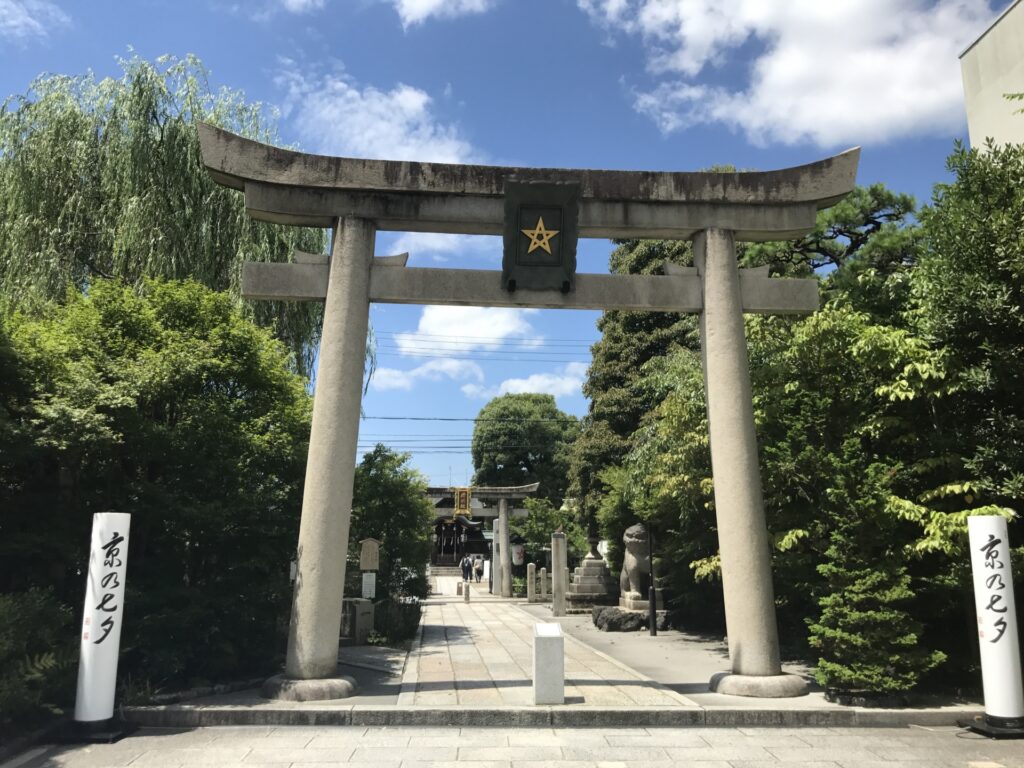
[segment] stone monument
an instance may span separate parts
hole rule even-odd
[[[600,555],[595,558],[591,552],[575,570],[566,595],[568,613],[589,613],[595,605],[614,605],[616,588],[614,580],[606,563]]]

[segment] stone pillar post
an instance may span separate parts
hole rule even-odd
[[[539,574],[539,593],[541,602],[546,602],[547,594],[547,568],[541,567]]]
[[[370,221],[349,217],[335,221],[320,348],[297,553],[297,566],[286,662],[286,677],[294,679],[328,678],[336,674],[346,561],[369,312],[369,278],[374,249],[375,227]]]
[[[552,574],[553,578],[552,593],[552,616],[566,616],[566,576],[567,568],[563,565],[566,561],[566,535],[560,532],[552,534]]]
[[[527,597],[528,603],[532,603],[536,601],[536,565],[532,562],[527,565],[527,574],[526,578],[527,592]]]
[[[502,574],[502,587],[500,592],[501,596],[511,598],[512,594],[511,553],[509,539],[510,539],[508,505],[508,500],[502,497],[499,501],[499,512],[501,543],[500,567]]]
[[[502,580],[503,570],[500,566],[501,554],[501,540],[502,536],[501,531],[501,518],[499,517],[494,519],[493,525],[492,554],[491,568],[492,572],[492,594],[497,595],[503,595],[503,587]]]
[[[694,238],[695,263],[703,281],[703,309],[699,321],[708,415],[711,457],[729,651],[733,674],[712,678],[712,690],[728,694],[779,697],[805,694],[807,684],[798,676],[782,675],[772,582],[771,557],[762,496],[738,267],[733,232],[709,228]]]

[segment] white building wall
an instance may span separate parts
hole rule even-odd
[[[977,41],[961,54],[960,59],[971,147],[981,148],[989,136],[998,144],[1024,143],[1024,114],[1014,114],[1016,110],[1024,109],[1024,102],[1006,100],[1004,93],[1024,93],[1024,0],[1016,0]]]

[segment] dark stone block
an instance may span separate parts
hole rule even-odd
[[[646,627],[647,621],[646,615],[638,612],[628,611],[615,607],[604,607],[599,612],[596,606],[594,612],[594,623],[600,630],[610,632],[624,632],[637,631]]]

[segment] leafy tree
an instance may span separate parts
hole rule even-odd
[[[958,146],[948,160],[948,169],[956,175],[953,183],[936,185],[933,205],[921,214],[927,247],[911,277],[916,308],[911,320],[920,333],[935,346],[947,350],[956,397],[951,399],[943,413],[945,454],[954,468],[949,479],[960,485],[970,479],[969,495],[994,504],[1021,509],[1024,504],[1024,373],[1024,243],[1021,224],[1024,219],[1024,145],[989,146],[984,153]],[[953,490],[953,498],[964,495]]]
[[[433,519],[433,509],[426,495],[427,482],[417,471],[408,466],[410,454],[396,452],[380,443],[365,455],[356,469],[354,484],[353,505],[350,533],[350,560],[358,564],[358,542],[369,537],[381,542],[377,586],[378,598],[413,596],[427,597],[425,568],[430,556],[430,537]],[[347,572],[354,581],[359,575],[358,567],[350,567]],[[358,594],[359,590],[353,582],[350,594]]]
[[[319,253],[325,245],[322,231],[263,224],[248,217],[241,194],[214,184],[202,165],[195,122],[208,121],[263,142],[276,138],[260,105],[247,104],[240,93],[227,90],[211,92],[202,63],[190,55],[182,61],[163,56],[154,65],[136,57],[122,61],[123,77],[96,82],[95,77],[43,76],[33,82],[26,94],[9,98],[0,109],[0,314],[45,306],[49,300],[63,300],[68,284],[84,291],[97,278],[118,277],[139,288],[145,278],[194,279],[238,298],[242,261],[287,261],[294,247]],[[244,305],[244,311],[260,324],[273,326],[295,355],[301,370],[309,370],[319,334],[322,307],[314,302],[260,302]]]
[[[877,463],[865,467],[863,454],[856,439],[845,443],[842,458],[835,465],[826,512],[830,529],[824,562],[817,567],[828,588],[820,600],[821,617],[810,625],[810,645],[821,653],[815,677],[828,690],[867,692],[874,694],[903,694],[915,688],[922,674],[942,663],[946,657],[941,651],[929,651],[919,643],[922,627],[907,611],[914,597],[899,536],[895,530],[896,519],[886,512],[890,469]]]
[[[551,547],[551,535],[560,528],[566,535],[568,549],[578,557],[584,556],[589,550],[584,529],[577,522],[574,510],[565,505],[557,509],[547,498],[527,498],[523,504],[528,511],[527,517],[510,519],[510,533],[522,537],[529,560],[538,561],[544,549]]]
[[[473,484],[488,486],[515,486],[539,482],[538,496],[558,505],[562,504],[567,483],[568,450],[578,431],[577,419],[558,409],[552,395],[525,393],[503,395],[489,401],[478,414],[471,443],[471,453],[475,471]]]
[[[916,204],[911,196],[893,192],[880,183],[867,187],[856,187],[848,196],[832,207],[819,212],[815,229],[800,239],[782,242],[740,244],[740,261],[743,266],[769,266],[772,274],[802,277],[818,274],[823,277],[823,299],[842,297],[850,306],[869,313],[878,322],[903,324],[898,314],[906,309],[909,296],[909,273],[916,261],[921,247],[921,229],[913,220]]]
[[[647,361],[662,356],[676,344],[696,348],[697,342],[695,317],[689,315],[653,312],[630,312],[613,310],[604,312],[597,323],[603,337],[592,346],[592,360],[582,391],[592,402],[579,436],[572,446],[569,470],[569,495],[578,501],[579,514],[593,537],[598,533],[597,516],[604,490],[600,477],[604,469],[620,464],[631,445],[630,437],[639,425],[641,418],[658,403],[647,386],[641,371]],[[610,258],[610,270],[617,274],[663,274],[665,261],[687,266],[693,262],[690,242],[677,241],[629,240],[620,242]]]
[[[146,281],[136,288],[101,278],[92,280],[87,295],[75,290],[38,319],[17,312],[5,322],[24,394],[7,401],[8,424],[22,435],[23,446],[0,460],[0,590],[13,593],[48,584],[66,605],[79,605],[92,513],[113,509],[132,513],[122,666],[125,676],[159,685],[226,678],[273,668],[273,649],[282,648],[291,594],[287,563],[293,557],[311,408],[303,380],[290,371],[284,346],[242,316],[229,296],[190,282]]]

